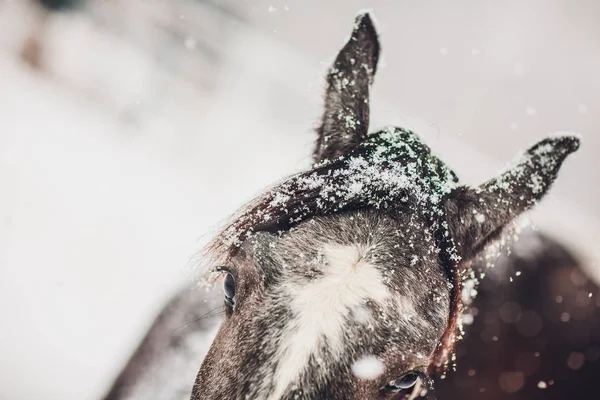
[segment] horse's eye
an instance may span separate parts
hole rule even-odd
[[[416,384],[419,379],[419,374],[415,372],[409,372],[402,377],[393,381],[389,383],[398,389],[407,389],[411,388],[416,385]]]
[[[420,381],[420,373],[412,371],[404,375],[398,379],[390,381],[385,387],[384,390],[389,393],[397,393],[393,398],[395,400],[413,399],[418,394],[414,391],[420,387],[419,383]]]
[[[225,301],[228,306],[233,307],[235,303],[236,286],[234,277],[231,273],[227,273],[224,279],[223,286],[224,293],[225,297]]]

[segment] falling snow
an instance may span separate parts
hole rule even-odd
[[[189,36],[185,38],[184,44],[187,50],[194,50],[196,47],[196,41],[193,37]]]
[[[366,356],[354,362],[352,366],[352,371],[355,376],[359,378],[369,380],[374,379],[380,376],[385,370],[385,366],[381,360],[374,356]]]
[[[537,112],[535,108],[530,106],[531,107],[527,107],[525,111],[528,116],[532,116],[536,114]]]

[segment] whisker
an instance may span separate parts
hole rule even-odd
[[[205,314],[191,321],[185,323],[175,329],[174,329],[172,333],[174,333],[183,328],[187,327],[192,324],[199,321],[224,314],[225,310],[224,307],[226,306],[219,306],[209,311]]]

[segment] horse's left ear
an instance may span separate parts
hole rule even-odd
[[[445,210],[450,233],[459,255],[464,259],[471,258],[484,248],[486,244],[500,235],[504,227],[540,200],[548,191],[566,157],[579,148],[580,140],[572,135],[541,140],[524,154],[518,164],[501,175],[476,188],[460,187],[452,191],[445,202]]]
[[[327,75],[327,84],[325,96],[324,112],[320,126],[317,131],[318,137],[314,154],[315,162],[334,158],[349,151],[367,136],[369,120],[369,89],[376,71],[380,48],[376,31],[369,13],[364,13],[357,16],[354,29],[349,40],[337,56]]]

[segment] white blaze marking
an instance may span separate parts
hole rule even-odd
[[[382,277],[377,268],[363,260],[366,250],[358,245],[346,246],[332,244],[325,246],[324,251],[327,263],[323,268],[324,275],[307,284],[289,284],[287,288],[292,297],[291,307],[295,316],[287,325],[281,338],[280,346],[276,356],[279,362],[274,378],[275,388],[269,399],[279,399],[285,392],[290,383],[297,379],[307,365],[311,355],[315,355],[318,361],[319,340],[326,339],[334,356],[342,353],[342,337],[345,317],[349,314],[349,310],[361,307],[366,299],[382,303],[389,297],[388,289],[382,282]]]

